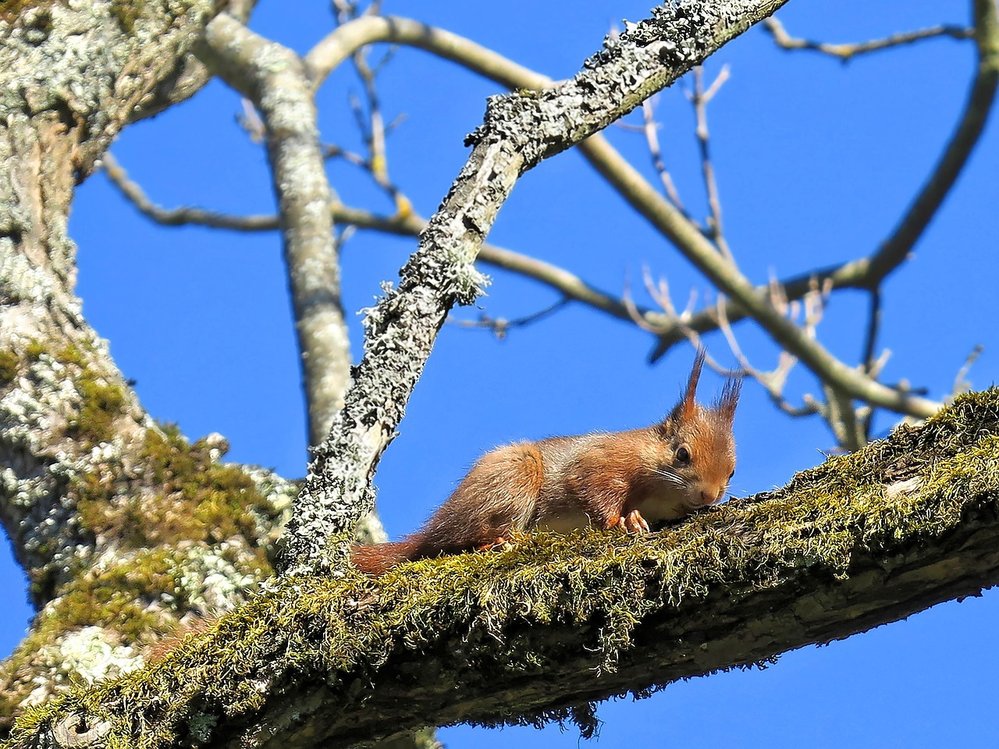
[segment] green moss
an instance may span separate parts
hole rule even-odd
[[[55,601],[40,612],[29,635],[0,667],[0,684],[23,669],[31,672],[30,663],[45,647],[57,642],[65,635],[86,626],[104,626],[120,637],[122,645],[137,645],[137,652],[177,628],[169,606],[150,607],[150,602],[158,598],[175,601],[182,587],[179,577],[180,561],[174,553],[164,550],[155,550],[134,555],[118,565],[80,575],[65,587]],[[25,694],[19,689],[0,690],[0,720],[17,712]]]
[[[55,353],[55,359],[61,363],[66,364],[70,364],[82,367],[86,367],[85,352],[72,344],[68,344]]]
[[[104,379],[88,367],[88,350],[72,344],[67,344],[53,351],[43,340],[31,339],[25,346],[23,358],[30,365],[47,356],[67,368],[67,375],[73,382],[81,399],[79,410],[67,426],[67,436],[81,442],[85,448],[110,440],[115,436],[114,421],[123,414],[127,398],[123,388]]]
[[[77,711],[110,720],[114,744],[140,743],[150,749],[189,743],[186,726],[191,715],[206,716],[197,725],[210,732],[211,715],[250,721],[266,699],[258,684],[321,684],[326,696],[348,712],[362,701],[375,671],[391,660],[398,679],[432,666],[440,679],[473,678],[485,684],[549,672],[563,635],[572,632],[570,658],[582,652],[599,653],[602,669],[613,669],[619,654],[632,647],[635,628],[650,615],[688,611],[714,591],[734,598],[783,585],[800,575],[849,576],[855,553],[876,550],[889,560],[947,536],[972,510],[993,521],[999,509],[999,390],[963,396],[921,428],[900,428],[891,438],[798,475],[783,489],[730,503],[644,538],[591,530],[565,535],[533,533],[506,550],[448,556],[400,565],[375,580],[347,570],[341,578],[298,578],[279,582],[196,637],[187,638],[169,658],[123,679],[75,692],[56,705],[20,718],[14,732],[15,741],[26,743],[39,726],[57,715]],[[537,719],[573,719],[588,729],[593,721],[587,704],[540,714]]]
[[[253,547],[258,536],[257,525],[261,518],[269,518],[273,512],[270,504],[242,468],[213,460],[209,446],[203,440],[190,444],[173,425],[147,430],[137,463],[130,471],[145,474],[143,483],[156,489],[145,494],[130,492],[122,496],[116,492],[121,482],[120,471],[109,471],[106,465],[98,471],[81,474],[74,480],[71,490],[76,497],[82,525],[96,535],[110,535],[129,548],[144,548],[187,541],[216,544],[240,535]],[[261,548],[258,561],[268,571],[270,566]]]
[[[14,381],[17,377],[20,366],[20,357],[12,351],[0,351],[0,386],[6,385]]]
[[[29,362],[38,361],[43,354],[47,353],[47,348],[42,342],[36,339],[32,339],[28,343],[25,350],[25,356]]]
[[[66,0],[0,0],[0,20],[12,23],[25,11],[32,8],[46,8],[58,4],[63,4]]]
[[[141,16],[145,4],[144,0],[112,0],[110,9],[112,14],[115,18],[123,30],[129,33],[133,32],[137,21]]]
[[[72,344],[68,344],[55,351],[51,351],[44,341],[37,339],[30,339],[25,347],[24,357],[30,363],[39,361],[43,355],[49,354],[54,359],[62,364],[79,366],[83,369],[86,365],[86,351]]]
[[[81,441],[86,445],[93,445],[112,440],[116,432],[114,425],[115,420],[122,415],[125,402],[125,394],[121,387],[90,376],[85,370],[82,375],[75,380],[76,388],[82,400],[76,416],[69,424],[67,430],[68,436]]]

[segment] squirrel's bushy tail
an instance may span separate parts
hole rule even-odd
[[[411,538],[396,542],[354,546],[351,551],[351,559],[354,565],[363,572],[374,575],[380,575],[392,567],[404,561],[418,559],[421,545],[419,538]]]

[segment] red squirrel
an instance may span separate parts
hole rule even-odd
[[[535,528],[563,532],[591,525],[606,529],[618,527],[633,535],[650,532],[648,521],[674,520],[721,500],[734,473],[735,455],[732,427],[741,381],[730,378],[716,404],[710,409],[695,403],[695,392],[704,361],[703,353],[697,354],[683,396],[664,420],[649,427],[627,431],[551,438],[499,447],[480,458],[455,490],[420,530],[399,542],[354,546],[351,560],[361,571],[378,575],[399,562],[470,550],[490,548],[506,542],[512,534]]]

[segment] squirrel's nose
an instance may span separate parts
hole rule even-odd
[[[704,505],[712,504],[715,500],[716,495],[706,491],[701,491],[700,494],[701,500]]]

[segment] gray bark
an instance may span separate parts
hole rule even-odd
[[[266,125],[268,154],[279,210],[285,256],[306,394],[310,445],[319,444],[328,433],[336,412],[340,409],[349,378],[350,348],[340,295],[340,271],[331,215],[328,209],[332,196],[320,147],[317,114],[310,82],[302,60],[292,50],[258,36],[234,19],[222,16],[213,23],[199,48],[199,56],[230,85],[256,104]]]
[[[244,599],[247,587],[271,570],[259,549],[272,545],[296,487],[266,471],[221,464],[224,442],[218,435],[194,445],[161,429],[146,415],[100,339],[83,318],[75,292],[75,246],[65,231],[75,183],[85,178],[122,126],[195,91],[200,78],[177,76],[190,62],[187,52],[219,7],[212,1],[131,4],[98,0],[87,3],[24,3],[0,12],[0,341],[0,519],[31,582],[30,596],[39,613],[29,635],[14,655],[0,666],[0,728],[8,724],[15,708],[38,703],[70,684],[141,667],[142,649],[194,612],[231,608]],[[175,478],[184,470],[211,475],[239,511],[178,525],[177,518],[205,498],[182,488]],[[132,595],[144,603],[131,607],[122,601]]]

